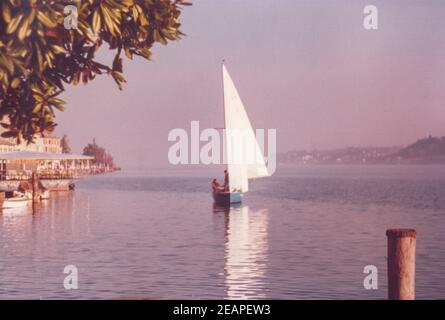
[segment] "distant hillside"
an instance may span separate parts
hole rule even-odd
[[[402,149],[396,153],[385,158],[385,162],[389,161],[390,162],[413,163],[438,164],[445,164],[445,137],[434,137],[430,136],[419,140],[405,148]]]
[[[445,137],[429,137],[421,139],[406,147],[354,147],[331,150],[314,150],[310,151],[302,150],[294,150],[284,153],[278,155],[278,161],[281,163],[306,164],[401,164],[445,164]]]
[[[349,147],[347,148],[329,150],[294,150],[278,155],[278,161],[281,163],[304,164],[368,164],[379,163],[382,159],[399,151],[402,147]]]

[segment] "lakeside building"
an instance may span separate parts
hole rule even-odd
[[[16,144],[12,142],[8,139],[0,138],[0,153],[6,152],[10,152],[17,151],[17,149],[18,149]]]
[[[0,153],[0,180],[29,180],[33,172],[38,173],[43,178],[49,179],[53,178],[62,179],[70,179],[79,175],[91,173],[91,162],[94,157],[59,153],[61,154],[43,152],[17,151],[14,152],[6,152]]]
[[[41,137],[40,136],[35,138],[35,142],[33,143],[21,142],[19,145],[14,138],[0,138],[0,152],[13,152],[18,151],[41,152],[45,152],[49,153],[62,154],[61,139],[62,138],[49,134],[48,135]],[[4,130],[0,129],[0,135]]]
[[[33,143],[28,143],[25,141],[20,142],[22,143],[17,143],[17,140],[14,138],[5,138],[1,137],[1,133],[2,134],[8,130],[0,126],[0,152],[12,152],[19,151],[38,152],[42,152],[60,154],[62,153],[61,138],[52,134],[52,133],[47,132],[42,135],[36,135]],[[5,123],[9,123],[9,118],[3,117],[0,122]]]
[[[94,158],[89,156],[62,153],[61,138],[50,133],[45,135],[36,137],[34,143],[23,142],[19,143],[13,138],[0,138],[0,180],[25,180],[30,178],[33,172],[37,173],[42,177],[46,179],[71,179],[77,176],[91,173],[94,168],[91,164]],[[4,132],[5,128],[0,128],[0,134]]]
[[[40,180],[44,188],[53,191],[60,191],[69,190],[74,181],[79,175],[90,174],[92,171],[91,163],[93,157],[81,155],[76,155],[60,153],[35,152],[27,151],[15,151],[13,152],[6,152],[0,153],[0,191],[9,191],[18,190],[19,186],[22,181],[32,181],[33,173],[37,173]]]

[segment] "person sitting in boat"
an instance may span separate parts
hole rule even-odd
[[[226,170],[224,170],[224,188],[223,186],[224,191],[229,191],[229,178],[228,171]]]
[[[213,179],[212,182],[212,188],[214,192],[219,192],[223,190],[220,185],[220,183],[216,180],[218,179]]]

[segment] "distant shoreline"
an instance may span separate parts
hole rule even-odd
[[[330,163],[285,163],[281,162],[283,163],[278,163],[278,167],[287,166],[291,167],[292,166],[307,167],[312,166],[310,167],[323,166],[445,166],[445,163],[426,163],[428,162],[423,163],[419,162],[420,163],[407,162],[389,163],[380,162],[382,163],[338,163],[334,162]]]
[[[445,164],[445,137],[435,137],[429,136],[429,137],[417,140],[416,142],[404,148],[400,147],[352,147],[330,150],[293,150],[276,155],[279,163],[321,164],[374,164],[407,165],[411,164],[416,165],[436,165]]]

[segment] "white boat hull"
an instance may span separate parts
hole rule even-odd
[[[5,199],[2,205],[3,210],[4,209],[11,208],[15,208],[26,207],[28,203],[29,199],[25,196],[21,197],[17,197]]]
[[[40,198],[43,200],[49,199],[50,197],[50,192],[49,190],[45,190],[41,195]]]

